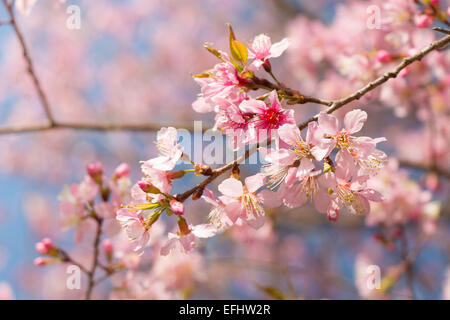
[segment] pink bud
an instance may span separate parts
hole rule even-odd
[[[115,169],[115,173],[114,174],[115,178],[119,179],[125,176],[128,176],[130,172],[130,168],[128,164],[126,163],[122,163]]]
[[[103,170],[104,171],[102,163],[98,162],[97,162],[86,165],[86,169],[87,173],[92,177],[96,177],[103,174]]]
[[[440,5],[439,0],[430,0],[430,4],[434,6],[439,6]]]
[[[409,72],[409,68],[408,66],[406,67],[399,72],[399,77],[403,78],[407,76]]]
[[[41,240],[41,242],[45,247],[48,250],[50,250],[54,248],[54,245],[51,239],[49,238],[45,238]]]
[[[450,5],[447,9],[447,16],[449,16],[450,18]]]
[[[384,50],[379,50],[376,55],[376,60],[381,63],[386,63],[391,61],[392,59],[392,57],[390,53]]]
[[[150,182],[144,181],[139,181],[138,184],[141,189],[145,192],[148,193],[152,193],[156,194],[160,193],[160,190],[152,184]]]
[[[41,254],[46,254],[48,253],[48,249],[46,247],[42,242],[37,242],[35,245],[36,250]]]
[[[184,204],[174,199],[173,198],[170,202],[170,207],[173,213],[177,215],[183,215],[184,213]]]
[[[41,257],[37,257],[39,258],[34,259],[34,265],[39,266],[43,266],[49,263],[49,260],[45,259]]]
[[[113,246],[112,242],[108,239],[104,239],[102,243],[102,244],[104,250],[107,255],[111,255],[112,254],[114,249]]]
[[[430,26],[433,22],[433,18],[430,16],[425,14],[421,14],[414,17],[414,20],[417,27],[422,28],[426,28]]]

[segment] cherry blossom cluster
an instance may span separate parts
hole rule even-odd
[[[354,214],[366,214],[370,212],[370,201],[378,202],[382,200],[381,193],[367,186],[368,180],[382,168],[386,160],[386,154],[376,147],[386,138],[373,138],[357,135],[367,120],[367,113],[359,109],[348,112],[345,116],[342,128],[335,116],[322,112],[318,115],[318,122],[309,122],[305,140],[295,122],[293,109],[287,110],[282,107],[283,95],[274,89],[259,97],[253,97],[248,93],[255,88],[261,89],[257,83],[265,83],[254,74],[261,68],[273,76],[269,59],[280,55],[289,45],[288,38],[272,45],[269,36],[258,35],[248,48],[236,38],[230,26],[230,47],[231,55],[208,46],[207,50],[221,60],[212,70],[206,71],[194,77],[201,86],[202,93],[193,104],[194,110],[201,112],[216,112],[216,128],[220,129],[235,142],[230,145],[236,149],[248,144],[267,142],[275,147],[270,148],[260,147],[258,150],[266,162],[261,172],[242,180],[238,164],[234,166],[230,177],[222,181],[217,187],[221,195],[217,198],[211,189],[202,188],[192,196],[195,201],[201,197],[214,207],[208,217],[210,222],[192,226],[186,221],[184,205],[177,195],[171,195],[173,182],[189,173],[210,176],[214,173],[209,166],[192,162],[183,151],[183,147],[179,145],[176,128],[162,128],[157,135],[157,144],[161,155],[141,163],[143,178],[132,187],[132,200],[117,212],[117,217],[134,245],[136,251],[141,253],[150,241],[153,225],[158,223],[161,215],[176,216],[179,230],[169,234],[167,242],[161,249],[161,254],[166,255],[173,251],[189,252],[196,246],[200,238],[208,238],[229,227],[246,223],[255,228],[263,227],[265,220],[264,206],[274,207],[282,204],[291,208],[301,207],[309,200],[313,201],[317,210],[327,214],[330,220],[336,221],[341,211],[345,209]],[[191,163],[194,169],[174,170],[179,161]]]
[[[77,243],[84,242],[84,238],[99,238],[97,257],[83,258],[79,261],[71,254],[55,244],[48,236],[35,244],[35,249],[41,256],[35,259],[34,264],[40,266],[59,264],[69,264],[77,266],[86,274],[97,274],[93,282],[93,287],[110,276],[113,289],[109,294],[111,299],[179,299],[189,297],[197,282],[205,280],[203,257],[198,253],[194,252],[188,255],[171,255],[166,257],[159,254],[175,243],[165,245],[165,223],[161,221],[152,228],[152,238],[149,239],[145,224],[152,225],[150,220],[145,221],[144,214],[139,213],[133,216],[133,210],[121,209],[121,204],[129,201],[136,196],[136,188],[148,188],[152,184],[145,185],[141,182],[132,188],[129,176],[130,168],[125,162],[116,168],[111,179],[105,176],[102,164],[98,162],[90,164],[86,167],[87,174],[80,183],[65,187],[60,196],[61,225],[63,229],[75,228],[75,239]],[[167,205],[176,214],[183,214],[183,205],[179,202],[172,202]],[[143,249],[149,243],[157,254],[142,255]],[[92,259],[96,259],[99,271],[89,269]],[[197,227],[195,232],[202,234],[201,227]],[[169,191],[153,180],[162,190]],[[126,226],[122,231],[120,224]],[[162,204],[163,196],[159,195]],[[130,242],[131,236],[135,241]]]

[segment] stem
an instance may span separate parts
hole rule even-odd
[[[90,301],[91,297],[92,291],[96,283],[94,279],[95,272],[98,265],[100,236],[101,236],[102,231],[102,225],[103,219],[97,217],[96,219],[95,219],[97,223],[97,227],[96,234],[93,247],[94,248],[93,263],[91,268],[88,274],[88,288],[86,292],[85,299]]]

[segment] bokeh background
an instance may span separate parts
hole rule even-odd
[[[294,45],[280,58],[271,62],[277,77],[290,86],[312,95],[327,98],[338,98],[358,88],[363,79],[356,81],[336,71],[325,56],[342,54],[337,44],[329,45],[336,51],[326,53],[327,41],[342,38],[342,45],[349,45],[366,30],[364,13],[365,1],[357,1],[361,6],[358,20],[342,8],[352,1],[251,0],[196,0],[189,1],[167,0],[68,0],[62,4],[48,0],[38,0],[31,13],[17,18],[29,48],[35,68],[57,120],[84,123],[115,123],[169,125],[192,127],[193,120],[203,120],[205,126],[215,124],[212,114],[196,114],[190,107],[200,89],[190,76],[209,68],[217,62],[202,46],[204,42],[213,42],[216,48],[227,48],[227,22],[231,23],[239,39],[248,45],[256,34],[266,33],[276,42],[287,36],[293,39]],[[60,231],[58,217],[58,195],[64,185],[81,181],[87,162],[101,161],[109,173],[121,162],[130,163],[132,181],[140,177],[139,161],[155,156],[155,132],[114,132],[57,129],[48,131],[0,135],[0,283],[9,285],[15,299],[77,298],[59,283],[64,270],[54,266],[39,268],[33,265],[35,242],[46,236],[75,251],[87,250],[87,243],[74,246],[73,233]],[[202,249],[208,280],[199,282],[191,298],[271,298],[257,285],[270,287],[303,298],[357,299],[367,297],[358,287],[358,265],[377,264],[385,274],[402,259],[396,249],[392,250],[373,236],[387,230],[385,226],[367,226],[366,218],[345,215],[335,224],[310,206],[296,209],[282,209],[272,213],[272,223],[255,233],[234,231],[206,242]],[[425,192],[432,183],[432,200],[440,201],[441,206],[437,229],[422,248],[414,264],[414,292],[418,299],[442,299],[450,251],[448,209],[448,180],[419,169],[403,168],[417,187]],[[343,112],[357,106],[365,109],[370,115],[363,134],[375,137],[386,136],[389,142],[381,147],[390,156],[423,160],[427,127],[419,118],[420,107],[413,105],[422,101],[411,95],[392,106],[378,99],[358,102],[343,108]],[[0,26],[0,125],[11,126],[45,123],[46,118],[27,71],[18,41],[9,25]],[[67,8],[71,3],[81,7],[81,30],[66,29]],[[411,247],[417,242],[421,227],[417,221],[400,224],[406,233]],[[393,299],[408,297],[406,277],[402,277],[389,295]],[[298,121],[321,110],[316,106],[307,104],[295,107]],[[194,203],[187,214],[200,217],[208,213],[209,207]],[[447,91],[441,102],[448,118],[450,96]],[[437,159],[443,169],[448,169],[448,152]],[[105,298],[109,283],[96,292],[97,298]],[[199,180],[194,178],[176,189],[181,191]],[[5,10],[0,5],[0,21],[7,18]],[[435,35],[423,37],[420,43],[427,44]],[[442,62],[443,73],[449,75],[448,64]],[[448,149],[449,137],[445,132],[443,145]],[[407,105],[400,111],[399,104]]]

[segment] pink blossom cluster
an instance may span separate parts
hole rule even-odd
[[[388,71],[400,63],[402,59],[416,54],[436,37],[436,32],[430,29],[433,23],[450,19],[446,12],[447,8],[444,1],[378,0],[373,0],[366,2],[353,1],[343,4],[337,4],[336,14],[331,24],[326,24],[317,20],[312,20],[302,15],[290,23],[287,30],[291,45],[288,56],[290,67],[296,69],[295,76],[304,90],[312,92],[316,90],[326,93],[327,98],[338,99]],[[433,53],[427,61],[412,65],[402,70],[396,79],[370,94],[366,99],[378,99],[386,106],[393,109],[397,116],[404,117],[415,111],[419,120],[430,114],[448,115],[448,103],[443,102],[449,99],[448,73],[442,71],[448,69],[449,51],[441,53]],[[338,89],[335,85],[338,80],[340,84]],[[333,66],[325,69],[321,66]],[[428,89],[422,90],[425,85]]]
[[[384,201],[374,204],[371,211],[366,217],[366,225],[371,226],[382,225],[388,227],[397,227],[405,225],[410,222],[416,222],[421,226],[424,233],[431,234],[436,231],[436,220],[438,219],[440,211],[440,205],[439,201],[432,201],[432,192],[423,188],[416,182],[410,178],[406,170],[400,169],[397,159],[391,158],[385,168],[375,177],[368,182],[371,187],[382,191]]]
[[[115,169],[111,179],[104,175],[104,170],[103,165],[99,162],[90,164],[86,166],[87,173],[82,181],[78,184],[66,185],[59,196],[59,207],[61,226],[67,230],[75,227],[75,242],[82,242],[85,233],[91,231],[95,224],[93,219],[102,219],[106,233],[114,235],[121,229],[115,218],[120,205],[128,199],[131,183],[129,176],[130,168],[128,164],[124,163],[120,165]]]
[[[288,48],[290,41],[286,38],[277,43],[272,44],[269,36],[263,34],[256,36],[251,45],[247,48],[243,43],[233,39],[230,33],[230,43],[238,43],[234,45],[230,44],[230,48],[234,56],[231,57],[225,52],[207,47],[208,50],[218,57],[222,61],[209,70],[193,77],[201,87],[201,93],[192,106],[196,112],[215,112],[215,128],[220,130],[229,136],[231,145],[236,150],[244,145],[261,142],[271,135],[271,131],[277,129],[284,124],[294,124],[295,122],[293,110],[287,110],[282,107],[277,92],[274,90],[260,97],[251,97],[248,91],[258,87],[253,78],[255,72],[263,68],[267,70],[271,68],[269,59],[278,57]]]
[[[134,246],[134,250],[142,254],[144,249],[149,243],[153,227],[163,213],[169,216],[173,215],[177,216],[179,231],[174,233],[169,233],[167,242],[161,249],[161,255],[167,255],[173,250],[177,252],[189,252],[195,247],[199,238],[209,238],[217,232],[210,224],[188,225],[184,217],[184,205],[171,194],[173,180],[182,178],[187,173],[185,170],[173,171],[178,161],[183,160],[190,161],[177,141],[177,130],[172,127],[160,129],[157,136],[157,145],[161,153],[158,157],[142,162],[141,167],[144,177],[131,188],[131,201],[117,212],[116,220],[120,222]],[[196,165],[196,169],[188,171],[189,173],[202,168]]]

